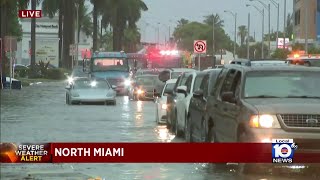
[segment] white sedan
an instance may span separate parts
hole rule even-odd
[[[76,78],[71,84],[67,85],[66,90],[67,88],[66,97],[66,104],[78,104],[92,102],[102,102],[106,104],[109,104],[116,105],[116,93],[114,89],[116,88],[115,86],[111,86],[106,80],[102,79],[94,79],[92,80],[88,78]]]
[[[160,97],[157,98],[155,102],[156,102],[156,121],[158,124],[162,123],[166,123],[167,113],[166,111],[167,107],[167,94],[172,93],[174,87],[177,80],[178,79],[171,79],[167,81],[161,93]]]

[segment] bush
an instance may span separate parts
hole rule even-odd
[[[60,80],[65,79],[65,74],[64,76],[65,70],[60,68],[59,68],[56,68],[52,69],[47,69],[46,73],[46,77],[47,79]]]

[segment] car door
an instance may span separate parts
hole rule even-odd
[[[184,118],[186,114],[185,109],[185,101],[186,95],[181,93],[177,93],[176,103],[177,115],[178,126],[179,130],[183,130],[185,122],[184,121],[185,118]],[[179,86],[187,86],[187,97],[190,92],[191,85],[193,76],[191,75],[193,74],[187,74],[185,78],[184,78]]]
[[[208,84],[209,74],[205,74],[207,75],[197,77],[195,81],[194,91],[201,90],[204,92],[204,96],[202,97],[193,98],[190,104],[191,106],[192,103],[193,107],[190,107],[190,112],[192,124],[191,123],[192,133],[193,137],[195,141],[202,141],[202,132],[204,121],[204,109],[206,105],[206,100],[205,91],[207,91],[209,89],[207,88]],[[200,85],[198,87],[198,82],[196,81],[200,81]],[[191,113],[191,108],[194,111],[192,112]]]
[[[226,92],[232,92],[234,96],[236,91],[236,86],[240,80],[239,75],[241,78],[241,72],[234,69],[230,69],[228,72],[226,77],[224,81],[218,94],[216,104],[217,106],[214,117],[214,130],[216,134],[216,138],[221,142],[234,142],[235,137],[235,133],[237,130],[237,116],[239,113],[240,108],[239,108],[235,102],[232,102],[222,101],[222,94]]]
[[[175,123],[176,122],[173,122],[175,118],[175,97],[177,93],[175,92],[177,92],[177,88],[181,82],[182,80],[182,76],[179,76],[173,89],[172,94],[169,94],[167,97],[167,114],[168,118],[167,119],[167,123],[169,126],[169,127]]]

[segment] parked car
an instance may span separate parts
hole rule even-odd
[[[178,91],[177,87],[185,83],[187,79],[190,74],[186,73],[182,73],[178,78],[171,94],[170,92],[167,97],[167,114],[166,125],[170,132],[175,133],[176,131],[176,114],[177,110],[176,107],[177,95],[178,95],[177,91]]]
[[[170,69],[165,69],[160,72],[159,75],[159,81],[160,79],[163,83],[164,82],[170,79],[176,79],[182,74],[188,72],[193,72],[197,71],[195,69],[185,68],[168,68]]]
[[[164,83],[158,80],[158,75],[139,75],[141,76],[136,76],[133,80],[132,85],[129,89],[129,98],[133,100],[154,100],[154,93],[161,92],[162,89],[164,85]]]
[[[161,123],[166,123],[167,115],[167,95],[171,93],[172,93],[174,87],[177,80],[178,79],[171,79],[167,81],[159,97],[158,96],[155,102],[156,104],[156,121],[158,124]]]
[[[188,77],[184,84],[181,84],[181,85],[177,87],[176,110],[176,121],[175,130],[176,136],[181,137],[179,136],[185,135],[185,137],[188,133],[187,130],[188,125],[187,118],[188,120],[189,108],[190,100],[193,95],[193,92],[199,89],[202,79],[207,73],[208,72],[190,72],[188,73]]]
[[[108,104],[116,105],[116,93],[114,89],[116,88],[115,86],[111,86],[105,79],[98,79],[80,78],[76,78],[72,83],[67,85],[66,90],[67,88],[66,97],[66,104],[72,105],[73,104],[78,104],[92,102],[102,102],[107,105]]]
[[[232,65],[226,65],[218,76],[216,85],[208,95],[207,102],[206,120],[208,125],[207,138],[208,142],[271,142],[272,139],[282,138],[289,139],[294,139],[295,143],[300,144],[298,151],[307,152],[319,152],[320,150],[320,80],[320,68],[289,65],[289,66],[268,65],[264,66]],[[255,164],[240,164],[238,167],[241,172],[247,172],[253,169],[255,170],[259,167]]]
[[[202,79],[202,81],[199,89],[193,92],[193,96],[190,101],[188,119],[187,118],[188,129],[186,137],[186,140],[190,142],[205,142],[206,140],[207,128],[207,124],[205,120],[205,116],[207,103],[208,94],[212,91],[215,85],[217,77],[221,71],[221,69],[212,69],[205,72],[207,72]]]

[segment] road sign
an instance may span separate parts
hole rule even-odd
[[[195,40],[194,43],[194,53],[206,53],[207,46],[206,41],[207,40]]]
[[[74,56],[76,53],[76,46],[74,44],[70,44],[69,49],[69,54],[70,56]]]

